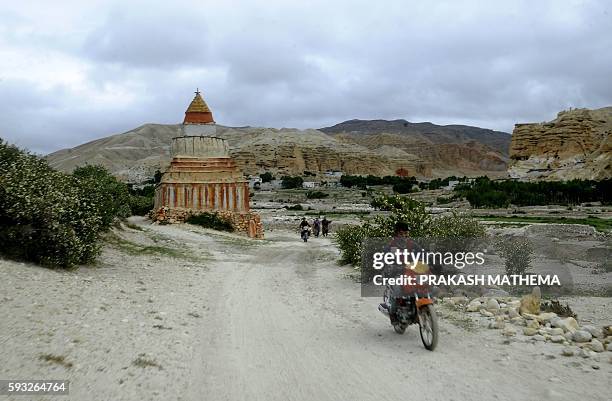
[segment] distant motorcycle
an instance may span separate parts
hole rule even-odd
[[[310,235],[310,228],[308,227],[304,227],[301,231],[301,237],[304,242],[307,242]]]
[[[420,286],[408,288],[404,286],[401,294],[395,294],[391,287],[387,285],[383,297],[383,304],[380,304],[378,308],[385,316],[390,317],[390,313],[394,313],[393,319],[391,319],[393,327],[396,333],[403,335],[408,325],[415,324],[419,324],[419,329],[422,342],[424,346],[427,350],[433,351],[437,345],[439,334],[439,329],[437,317],[434,307],[434,301],[429,288]],[[395,308],[394,312],[390,312],[391,297],[394,297]]]

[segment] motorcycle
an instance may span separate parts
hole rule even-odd
[[[306,227],[302,228],[304,229],[301,229],[301,237],[304,242],[307,242],[310,235],[310,228]]]
[[[395,308],[392,324],[395,332],[399,334],[404,334],[407,327],[412,324],[418,324],[422,343],[427,350],[433,351],[437,346],[439,334],[439,329],[437,317],[434,307],[434,301],[431,295],[429,288],[422,286],[414,286],[407,288],[409,286],[403,286],[401,294],[394,294],[393,289],[387,285],[383,297],[383,304],[380,304],[378,308],[385,316],[391,318],[391,297],[394,297]]]

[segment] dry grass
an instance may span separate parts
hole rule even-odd
[[[67,369],[68,369],[72,368],[73,364],[71,362],[67,361],[65,356],[61,355],[49,354],[41,354],[39,358],[41,360],[54,364],[60,365]]]
[[[132,365],[143,368],[152,367],[156,367],[160,370],[164,369],[163,368],[159,363],[152,359],[147,357],[146,354],[139,354],[139,355],[132,363]]]

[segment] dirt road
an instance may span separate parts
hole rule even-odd
[[[103,253],[100,266],[82,268],[73,272],[58,272],[0,260],[0,310],[4,317],[0,330],[2,350],[0,379],[65,378],[71,380],[71,399],[80,400],[364,400],[607,400],[611,367],[608,351],[595,360],[561,356],[558,345],[513,340],[508,342],[496,331],[477,327],[468,332],[459,320],[441,310],[442,337],[435,352],[424,350],[416,327],[410,327],[403,336],[395,334],[385,317],[376,310],[378,299],[360,298],[359,285],[346,276],[352,270],[335,265],[336,251],[328,239],[313,239],[304,244],[296,234],[283,231],[268,232],[266,241],[254,241],[188,226],[152,226],[142,219],[131,219],[137,229],[125,229]],[[62,356],[63,362],[45,359],[45,355]]]

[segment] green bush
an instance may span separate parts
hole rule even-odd
[[[576,205],[581,203],[598,201],[604,204],[612,204],[612,179],[597,181],[582,180],[523,182],[511,180],[491,180],[487,177],[479,177],[471,183],[462,184],[455,187],[455,192],[464,197],[470,202],[471,206],[478,208],[483,207],[501,208],[506,207],[510,204],[522,206],[557,204],[564,205]]]
[[[235,229],[231,221],[215,212],[204,212],[196,215],[193,215],[186,219],[186,222],[190,224],[200,225],[201,226],[207,228],[223,231],[233,232]]]
[[[329,197],[329,194],[321,191],[307,191],[306,196],[307,199],[323,199]]]
[[[404,182],[393,184],[392,189],[394,193],[403,194],[418,192],[418,189],[415,188],[415,183],[407,181],[408,182]]]
[[[379,215],[359,226],[347,226],[336,230],[334,240],[341,252],[340,262],[356,265],[361,263],[362,240],[369,237],[389,237],[393,235],[395,224],[399,222],[404,222],[410,227],[409,234],[411,238],[433,239],[438,240],[453,239],[444,246],[467,246],[465,239],[471,239],[483,237],[485,233],[484,227],[471,216],[456,213],[446,216],[433,217],[426,211],[423,203],[397,195],[392,196],[381,196],[374,198],[371,204],[374,208],[392,212],[386,216]],[[460,239],[465,241],[455,241]],[[452,251],[455,249],[446,249]]]
[[[382,237],[389,236],[388,228],[366,222],[366,223],[361,226],[357,225],[349,225],[338,228],[332,238],[333,241],[341,251],[340,260],[340,264],[348,264],[357,265],[361,262],[361,258],[363,250],[362,241],[367,238],[376,237]]]
[[[295,204],[297,205],[289,206],[285,206],[283,207],[287,210],[291,210],[298,211],[304,210],[303,206],[300,204]]]
[[[150,196],[134,195],[129,195],[129,206],[132,214],[139,216],[144,216],[148,214],[152,210],[154,206],[154,198]]]
[[[110,223],[107,212],[103,209],[105,205],[97,186],[89,180],[55,171],[42,159],[7,144],[0,139],[0,244],[0,251],[7,256],[27,260],[46,265],[69,267],[79,264],[92,262],[99,251],[97,242],[100,232],[108,228]]]
[[[283,189],[291,189],[302,188],[303,180],[303,178],[299,176],[292,177],[290,176],[283,176],[282,179],[281,185]]]
[[[520,238],[500,239],[496,244],[497,251],[504,260],[506,274],[511,275],[524,275],[530,268],[533,258],[534,249],[530,241],[526,238]]]
[[[74,170],[73,174],[79,181],[81,186],[85,189],[87,198],[98,206],[102,219],[103,226],[108,227],[110,226],[115,217],[126,218],[131,215],[129,191],[127,185],[118,180],[107,171],[104,167],[96,165],[86,165],[88,166],[79,167]]]
[[[261,180],[262,178],[262,183],[270,182],[275,179],[274,178],[273,176],[270,172],[266,172],[261,174],[260,175]]]

